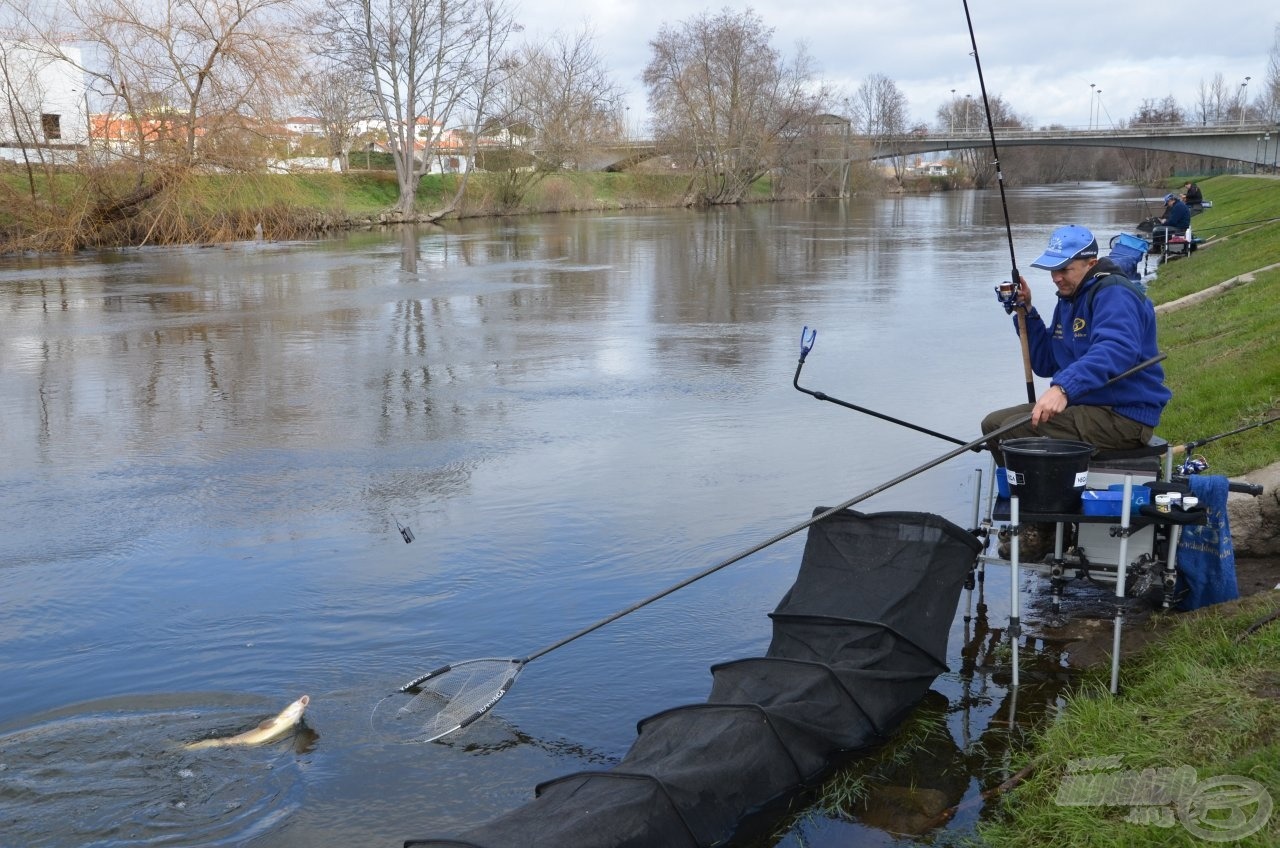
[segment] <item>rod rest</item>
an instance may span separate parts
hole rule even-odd
[[[1264,485],[1238,481],[1228,481],[1228,491],[1232,492],[1245,494],[1256,497],[1261,495],[1264,490]],[[1187,485],[1189,482],[1187,475],[1174,475],[1173,479],[1173,483]],[[1147,484],[1150,489],[1152,484]],[[1186,490],[1178,490],[1184,493]]]

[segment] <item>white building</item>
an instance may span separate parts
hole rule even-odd
[[[4,96],[0,110],[0,157],[19,161],[33,150],[63,151],[84,146],[89,136],[88,95],[83,75],[78,68],[81,58],[79,48],[62,46],[63,57],[53,57],[24,42],[0,38],[1,92]]]

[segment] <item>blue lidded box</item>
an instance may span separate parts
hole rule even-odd
[[[1106,490],[1085,490],[1082,494],[1082,513],[1088,515],[1121,516],[1124,484],[1113,484]],[[1131,512],[1136,512],[1139,507],[1150,502],[1150,490],[1145,486],[1134,485],[1132,490],[1131,503]]]

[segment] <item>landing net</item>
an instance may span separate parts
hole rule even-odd
[[[508,691],[525,664],[506,657],[461,661],[403,693],[396,693],[385,698],[376,706],[372,719],[375,730],[407,742],[431,742],[468,725],[489,711]]]

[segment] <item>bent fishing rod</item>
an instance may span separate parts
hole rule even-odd
[[[975,33],[967,0],[963,0],[964,7],[986,119],[996,176],[1000,193],[1011,264],[1011,281],[1006,286],[996,287],[1007,309],[1016,309],[1028,402],[1034,403],[1036,399],[1027,332],[1027,312],[1025,307],[1017,306],[1017,297],[1022,287],[1021,277],[1016,260],[1010,216],[1008,208],[1003,174],[1000,162],[989,101],[977,45]]]
[[[405,741],[422,743],[435,741],[466,727],[483,717],[507,694],[526,665],[611,623],[834,515],[1027,423],[1032,418],[1029,412],[995,430],[830,508],[825,509],[802,521],[673,585],[523,657],[515,658],[481,658],[447,664],[416,678],[380,700],[371,714],[371,724],[377,732],[379,720],[384,724],[383,731],[400,735]],[[1161,353],[1108,380],[1106,386],[1164,360],[1166,354]]]

